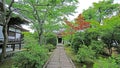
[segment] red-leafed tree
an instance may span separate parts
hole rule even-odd
[[[75,24],[77,24],[77,26],[74,25],[70,22],[66,20],[64,20],[66,24],[72,28],[72,29],[77,30],[82,30],[90,27],[90,23],[85,21],[82,15],[80,13],[78,17],[78,18],[75,19]]]
[[[73,29],[73,31],[83,30],[90,27],[90,23],[85,21],[83,16],[81,15],[83,14],[79,14],[79,15],[75,20],[75,25],[70,22],[66,20],[64,20],[65,23]],[[67,34],[73,34],[75,32],[63,32],[62,34],[66,35]]]

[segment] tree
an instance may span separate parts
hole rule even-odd
[[[113,22],[115,27],[116,26],[118,26],[114,24],[118,24],[117,22],[112,19],[116,12],[117,13],[119,10],[119,4],[115,4],[114,5],[113,0],[103,0],[105,1],[100,1],[97,3],[93,3],[93,7],[88,8],[88,9],[83,11],[83,15],[85,18],[85,20],[91,22],[91,28],[86,31],[90,34],[88,35],[92,35],[92,40],[94,37],[94,40],[102,39],[102,41],[106,44],[106,48],[107,47],[109,51],[109,55],[113,54],[112,53],[112,49],[110,49],[114,46],[112,44],[116,42],[114,41],[116,41],[114,37],[115,37],[115,33],[117,32],[113,31],[116,29],[113,27]],[[118,20],[117,18],[116,20]],[[118,36],[117,34],[116,36]],[[97,24],[98,23],[100,24]]]
[[[8,24],[12,15],[13,10],[11,9],[13,5],[14,1],[14,0],[9,1],[3,0],[2,0],[1,13],[0,11],[2,18],[2,23],[3,21],[2,25],[3,23],[3,28],[2,32],[3,30],[4,41],[2,47],[1,60],[2,62],[6,56],[6,48],[8,41],[8,33],[7,32],[8,28]],[[6,5],[6,1],[8,4],[8,10],[6,6]]]
[[[75,5],[73,4],[77,3],[77,0],[70,0],[72,1],[68,0],[56,0],[52,1],[54,0],[40,1],[33,0],[35,1],[31,0],[27,1],[29,0],[23,0],[23,2],[18,4],[23,5],[19,7],[20,12],[26,17],[29,19],[31,19],[31,21],[34,26],[35,30],[38,34],[39,38],[39,40],[38,40],[40,44],[41,45],[43,41],[42,40],[44,30],[43,25],[43,23],[44,25],[46,21],[47,22],[49,23],[49,20],[56,20],[54,21],[58,20],[55,18],[61,18],[61,16],[70,14],[72,12],[75,10]]]
[[[21,16],[17,16],[20,14],[17,15],[15,13],[17,13],[16,10],[14,6],[15,6],[15,3],[16,1],[15,0],[3,0],[1,1],[2,2],[0,7],[1,7],[1,10],[0,10],[0,17],[1,19],[0,20],[2,23],[1,23],[3,27],[3,30],[2,31],[3,31],[4,41],[3,41],[3,45],[2,45],[2,54],[1,54],[1,59],[3,61],[6,56],[6,47],[8,42],[8,27],[9,27],[9,25],[13,25],[13,24],[20,25],[20,24],[23,24],[25,20],[23,20]],[[14,6],[13,6],[14,5]]]
[[[86,33],[83,32],[78,32],[76,33],[75,33],[73,37],[72,41],[71,45],[72,43],[72,48],[73,48],[75,53],[77,53],[79,49],[80,47],[81,49],[81,45],[85,45],[85,40],[84,42],[85,38],[84,34]]]
[[[13,58],[13,62],[14,62],[12,66],[14,68],[43,68],[43,66],[48,59],[48,48],[46,48],[43,46],[39,46],[39,44],[35,37],[34,38],[34,34],[27,32],[22,33],[24,34],[24,42],[25,48],[24,46],[25,50],[22,51],[14,54]]]
[[[101,31],[101,36],[104,43],[106,44],[109,51],[109,55],[113,54],[112,53],[112,47],[114,47],[113,44],[115,44],[115,46],[119,46],[118,45],[120,41],[119,42],[120,38],[119,40],[120,37],[119,28],[120,30],[119,25],[120,27],[119,21],[120,23],[119,17],[120,19],[119,15],[115,16],[114,16],[103,21],[106,23],[102,26]]]
[[[79,15],[76,19],[75,22],[76,25],[77,23],[77,26],[73,25],[73,24],[66,20],[65,21],[66,24],[72,28],[72,29],[77,31],[78,30],[82,30],[86,28],[89,28],[90,24],[90,23],[85,21],[83,16],[80,14]]]
[[[119,5],[120,4],[115,4],[114,5],[113,0],[103,0],[105,1],[100,1],[97,3],[93,3],[93,7],[88,8],[88,9],[83,11],[83,16],[84,16],[86,20],[95,20],[99,22],[101,24],[103,24],[103,21],[105,18],[113,16],[114,12],[117,12],[119,8],[118,9]]]

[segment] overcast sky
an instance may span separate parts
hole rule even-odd
[[[94,2],[98,2],[103,0],[79,0],[78,8],[74,11],[78,12],[73,15],[75,16],[69,16],[70,21],[71,20],[75,20],[73,19],[75,18],[81,13],[82,13],[83,10],[89,8],[91,6],[92,6],[93,1]],[[114,3],[120,3],[120,0],[114,0]]]

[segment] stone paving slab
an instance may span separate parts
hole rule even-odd
[[[53,55],[50,60],[46,66],[46,68],[75,68],[75,67],[71,62],[67,56],[65,52],[64,47],[62,45],[58,45],[56,49],[54,50]]]

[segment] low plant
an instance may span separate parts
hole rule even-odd
[[[114,58],[116,61],[116,62],[119,66],[120,68],[120,55],[116,55],[118,56],[114,56]]]
[[[104,53],[104,47],[105,47],[103,42],[101,41],[92,41],[90,46],[92,47],[92,51],[93,49],[96,53],[96,57],[97,56],[100,54]]]
[[[34,37],[33,34],[28,33],[24,33],[24,50],[15,54],[13,58],[14,62],[13,67],[16,68],[42,68],[45,62],[47,61],[48,57],[48,49],[43,46],[45,45],[40,46],[38,42]]]
[[[84,45],[80,48],[79,49],[79,50],[76,56],[77,63],[78,62],[94,62],[92,61],[96,58],[94,57],[95,55],[95,51],[91,49],[93,48],[89,47],[88,47]]]
[[[22,68],[42,68],[42,67],[47,60],[48,56],[48,50],[47,50],[42,46],[35,45],[33,46],[31,45],[26,47],[27,50],[20,52],[16,54],[15,54],[14,58],[13,58],[15,62],[14,63],[15,67]]]
[[[49,52],[53,51],[54,48],[55,50],[55,46],[51,44],[47,44],[46,46],[45,44],[45,49],[46,47],[49,51]]]
[[[98,60],[94,63],[93,68],[119,68],[117,62],[116,64],[116,60],[110,57],[108,58],[99,58],[99,60]]]

